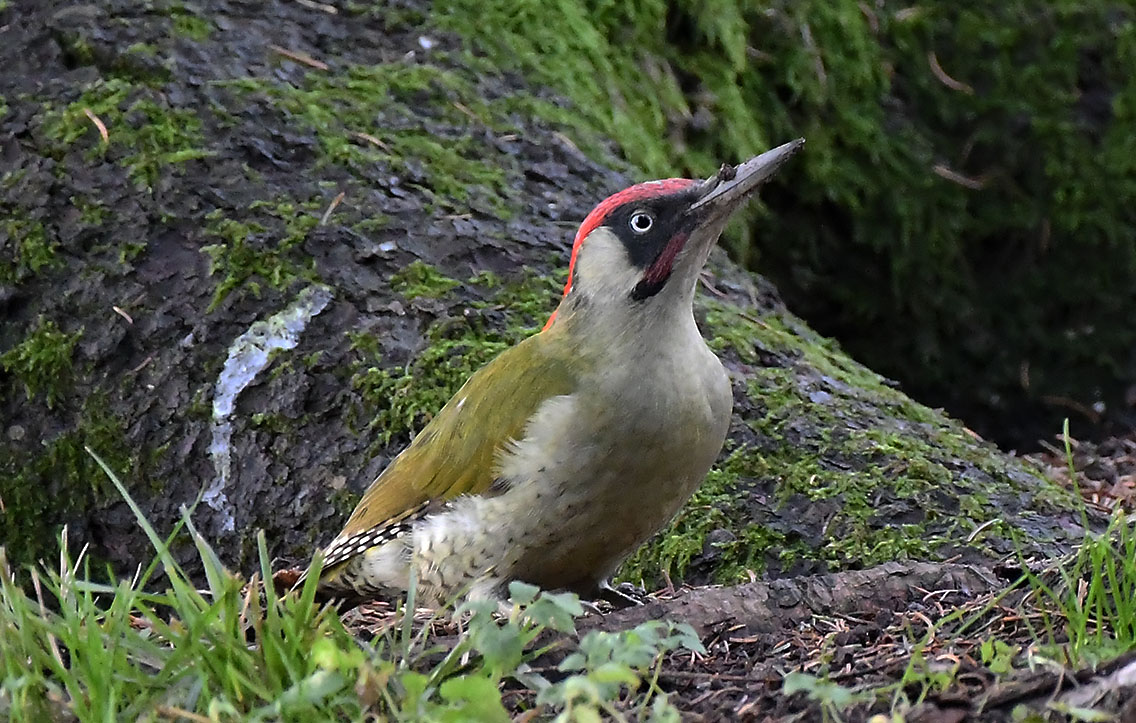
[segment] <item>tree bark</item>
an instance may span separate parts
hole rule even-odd
[[[930,591],[961,591],[969,598],[1004,588],[1010,582],[999,576],[991,566],[915,562],[911,563],[887,563],[870,569],[747,583],[728,587],[705,587],[679,592],[674,598],[657,600],[604,615],[585,618],[579,626],[581,630],[598,629],[613,631],[624,630],[649,620],[672,620],[689,623],[703,638],[725,623],[738,635],[773,633],[790,629],[814,616],[852,614],[872,619],[877,613],[903,610],[911,603],[925,599]]]

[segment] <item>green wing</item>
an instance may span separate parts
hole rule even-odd
[[[494,481],[497,455],[506,443],[521,436],[528,421],[542,403],[551,397],[573,393],[578,378],[567,363],[565,339],[551,328],[512,347],[475,373],[401,454],[383,471],[367,490],[337,539],[400,521],[431,502],[448,500],[463,494],[485,493]]]

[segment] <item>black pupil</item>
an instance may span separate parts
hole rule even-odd
[[[650,217],[646,214],[639,213],[633,217],[633,225],[637,230],[642,231],[650,227],[651,223]]]

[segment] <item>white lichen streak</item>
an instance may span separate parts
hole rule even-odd
[[[232,430],[230,419],[237,397],[269,363],[273,351],[292,349],[297,345],[301,334],[310,320],[324,309],[332,297],[332,290],[325,286],[315,285],[304,289],[290,306],[268,318],[254,323],[230,344],[228,357],[216,382],[213,405],[212,442],[209,450],[217,476],[204,492],[202,500],[221,515],[221,532],[232,532],[235,528],[235,521],[224,490],[231,476],[230,442]]]

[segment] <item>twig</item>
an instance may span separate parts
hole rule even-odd
[[[813,37],[809,24],[806,22],[801,24],[800,34],[806,49],[813,58],[815,70],[819,82],[821,86],[827,86],[827,74],[818,48]]]
[[[338,10],[335,6],[313,1],[315,0],[295,0],[297,3],[309,8],[321,11],[333,15],[338,14]]]
[[[389,153],[393,152],[390,146],[378,138],[370,134],[359,132],[351,132],[350,135],[370,143]]]
[[[323,71],[329,70],[329,66],[306,53],[301,51],[293,51],[274,44],[270,44],[269,48],[281,55],[295,61]]]
[[[942,163],[934,164],[932,169],[935,174],[945,179],[956,183],[972,190],[980,190],[986,186],[988,179],[985,175],[974,178],[966,176],[951,169]]]
[[[109,144],[109,135],[108,130],[105,124],[90,108],[84,107],[83,111],[87,118],[95,125],[104,144]]]
[[[957,80],[948,75],[942,68],[934,51],[930,50],[927,55],[929,64],[932,72],[939,81],[950,89],[970,95],[974,94],[973,88],[967,84]]]
[[[334,211],[344,199],[346,194],[345,191],[341,191],[331,202],[321,218],[319,225],[322,226],[326,224]]]

